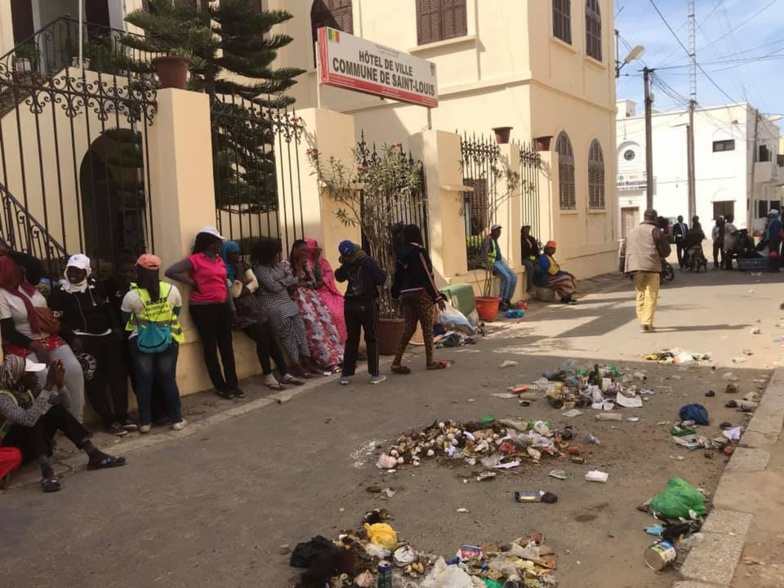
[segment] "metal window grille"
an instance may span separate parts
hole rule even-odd
[[[467,19],[466,0],[417,0],[416,4],[417,12],[417,26],[418,44],[421,45],[459,37],[467,35]]]
[[[500,150],[494,139],[474,135],[470,137],[464,134],[461,140],[461,146],[463,177],[463,184],[475,189],[464,193],[464,207],[463,211],[465,226],[468,269],[481,269],[485,267],[485,261],[482,254],[482,242],[490,225],[496,221],[495,211],[497,207],[497,176],[496,169]]]
[[[553,0],[553,35],[556,37],[569,44],[572,44],[571,23],[571,0]]]
[[[589,209],[605,209],[605,169],[602,149],[600,143],[595,139],[591,144],[589,152],[588,170],[589,172]]]
[[[539,199],[539,175],[541,167],[541,157],[534,145],[524,143],[519,146],[520,170],[520,180],[522,200],[522,225],[531,225],[531,234],[538,237],[541,235],[541,226],[540,217],[541,211]]]
[[[561,209],[570,210],[576,209],[575,173],[574,155],[572,145],[566,133],[562,132],[558,138],[556,149],[559,155],[559,203]]]
[[[319,28],[326,27],[337,29],[353,35],[353,0],[315,0],[311,8],[310,16],[311,20],[312,38],[314,50],[314,64],[316,63],[315,44],[317,41],[317,32]]]
[[[586,51],[587,55],[601,62],[602,60],[602,25],[600,8],[598,0],[586,0],[586,7],[585,17],[586,27]]]

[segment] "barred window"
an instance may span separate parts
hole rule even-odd
[[[318,39],[318,29],[324,27],[328,27],[348,33],[353,35],[353,4],[352,0],[314,0],[310,13],[314,54],[314,64],[316,59],[315,50],[315,44]]]
[[[571,0],[553,0],[553,35],[556,37],[569,44],[572,44],[571,25]]]
[[[589,180],[589,209],[605,209],[605,169],[602,149],[598,140],[593,140],[590,147],[588,164]]]
[[[468,236],[482,236],[489,223],[488,214],[490,207],[487,179],[478,179],[466,178],[463,182],[466,186],[473,187],[474,191],[466,193],[464,204],[467,222],[467,232]]]
[[[576,209],[575,172],[574,157],[572,145],[566,133],[562,131],[557,140],[556,149],[559,155],[559,201],[561,209],[572,210]]]
[[[600,8],[598,0],[586,0],[586,7],[585,17],[586,29],[586,51],[587,55],[601,62],[602,60],[602,25]]]
[[[417,14],[417,29],[418,45],[422,45],[459,37],[467,36],[467,19],[466,0],[417,0],[416,4]]]

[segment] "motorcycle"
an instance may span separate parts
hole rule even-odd
[[[688,249],[683,258],[683,264],[682,268],[689,269],[689,271],[696,271],[698,274],[702,268],[707,272],[707,265],[708,261],[704,254],[700,245],[694,245]]]

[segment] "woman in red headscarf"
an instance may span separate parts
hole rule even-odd
[[[340,338],[341,344],[345,344],[347,336],[344,313],[344,297],[337,287],[332,266],[324,256],[316,240],[306,237],[305,241],[307,248],[307,262],[315,277],[315,290],[328,308]]]
[[[0,255],[0,327],[5,354],[18,356],[49,365],[58,358],[63,362],[70,405],[69,411],[81,423],[83,419],[85,381],[82,367],[69,345],[59,334],[61,329],[59,319],[48,306],[45,298],[35,287],[43,272],[41,262],[34,258],[21,254]],[[46,375],[45,371],[40,376],[43,385]]]

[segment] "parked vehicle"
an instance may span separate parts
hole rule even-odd
[[[675,276],[674,268],[666,259],[662,259],[662,279],[666,281],[673,281]]]

